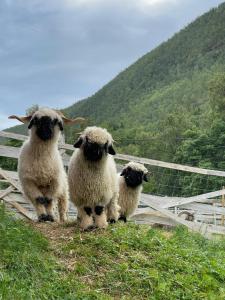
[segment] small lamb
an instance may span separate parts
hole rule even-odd
[[[118,177],[119,187],[119,196],[118,203],[120,207],[120,215],[119,220],[127,221],[127,217],[133,214],[137,207],[139,202],[140,196],[142,189],[142,184],[143,180],[147,182],[148,181],[147,177],[148,171],[142,164],[134,162],[130,162],[126,164],[121,173]]]

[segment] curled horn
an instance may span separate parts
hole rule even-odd
[[[32,115],[19,117],[20,116],[12,115],[7,118],[12,119],[16,119],[23,123],[26,123],[30,121],[32,117]]]

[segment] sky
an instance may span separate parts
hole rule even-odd
[[[0,0],[0,130],[18,124],[13,120],[8,120],[8,115],[15,114],[24,115],[27,108],[34,104],[57,108],[64,108],[83,98],[90,96],[98,90],[131,64],[164,41],[205,12],[223,2],[218,0],[15,0]]]

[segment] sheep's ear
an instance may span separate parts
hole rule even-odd
[[[20,117],[15,115],[12,115],[7,118],[12,119],[16,119],[23,123],[26,123],[30,121],[32,117],[32,115]]]
[[[126,169],[123,169],[120,175],[120,176],[124,176],[126,173]]]
[[[80,148],[81,145],[83,141],[83,139],[81,137],[75,142],[74,147],[76,148]]]
[[[59,121],[58,124],[60,131],[63,131],[63,125],[61,121]]]
[[[112,145],[109,145],[108,149],[108,153],[112,155],[115,155],[116,153]]]
[[[84,123],[86,120],[84,118],[80,117],[74,119],[70,119],[64,116],[64,115],[61,111],[57,110],[55,111],[60,115],[63,120],[64,124],[68,125],[73,124],[77,124]]]
[[[143,180],[146,182],[148,182],[147,174],[144,174],[143,176]]]
[[[85,122],[86,120],[84,118],[80,117],[73,119],[69,119],[63,116],[62,118],[64,123],[67,125],[74,124],[80,124]]]
[[[28,126],[28,129],[31,129],[34,123],[34,120],[32,118]]]

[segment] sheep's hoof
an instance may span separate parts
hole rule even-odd
[[[54,222],[54,217],[53,216],[48,214],[47,216],[46,214],[46,221]]]
[[[110,218],[109,223],[112,224],[116,223],[116,220],[115,219],[111,219]]]
[[[44,214],[42,214],[38,216],[38,220],[39,222],[43,222],[48,221],[48,216]]]
[[[51,215],[42,214],[38,216],[38,221],[41,222],[46,222],[47,221],[54,222],[54,217]]]
[[[124,221],[125,224],[127,221],[127,220],[126,216],[122,215],[119,217],[119,221]]]
[[[79,225],[81,230],[84,231],[89,230],[90,227],[91,229],[94,225],[93,223],[93,219],[92,217],[88,217],[87,215],[87,217],[80,219]]]
[[[95,227],[97,226],[91,225],[86,228],[81,229],[82,231],[87,232],[91,231],[97,228]]]

